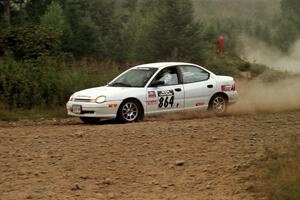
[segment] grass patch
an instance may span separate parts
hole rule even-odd
[[[8,110],[21,109],[34,110],[35,107],[49,108],[63,107],[70,96],[75,92],[84,89],[104,85],[108,82],[123,70],[120,66],[114,63],[108,63],[98,62],[91,60],[78,62],[62,61],[58,59],[52,59],[48,57],[43,57],[33,61],[17,61],[7,55],[6,57],[0,59],[0,103],[6,106],[4,108]],[[16,118],[12,116],[11,118]]]
[[[64,107],[57,107],[55,108],[33,108],[29,110],[23,109],[16,109],[10,110],[4,109],[0,109],[0,121],[8,121],[29,120],[48,119],[57,118],[55,119],[61,118],[65,118],[67,117],[66,110]]]
[[[298,140],[292,140],[289,148],[286,153],[282,154],[271,150],[267,150],[268,160],[263,164],[262,169],[262,174],[263,185],[258,191],[262,190],[261,192],[265,193],[268,199],[273,200],[300,200],[300,145],[296,141]]]

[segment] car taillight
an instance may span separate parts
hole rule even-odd
[[[233,81],[235,82],[231,85],[221,85],[221,90],[222,92],[227,91],[235,91],[236,89],[236,81]]]
[[[223,85],[222,84],[221,89],[222,92],[227,91],[231,91],[232,87],[231,85]]]
[[[236,89],[237,84],[235,80],[234,81],[234,82],[232,86],[232,90],[235,91]]]

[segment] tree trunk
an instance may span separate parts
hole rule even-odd
[[[4,6],[4,18],[6,22],[7,27],[10,27],[11,25],[11,19],[10,4],[10,0],[4,0],[3,4]]]

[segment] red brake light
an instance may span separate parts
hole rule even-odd
[[[232,86],[232,90],[235,91],[236,89],[237,84],[235,80],[234,81],[234,82]]]
[[[236,81],[233,81],[235,82],[231,85],[221,85],[221,90],[222,92],[227,91],[235,91],[236,89]]]
[[[230,85],[223,85],[221,86],[221,90],[222,92],[226,91],[230,91],[232,88],[232,86]]]

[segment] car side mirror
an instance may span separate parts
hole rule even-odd
[[[160,80],[156,80],[152,82],[150,86],[152,87],[156,87],[162,85],[166,84],[165,83],[164,81]]]

